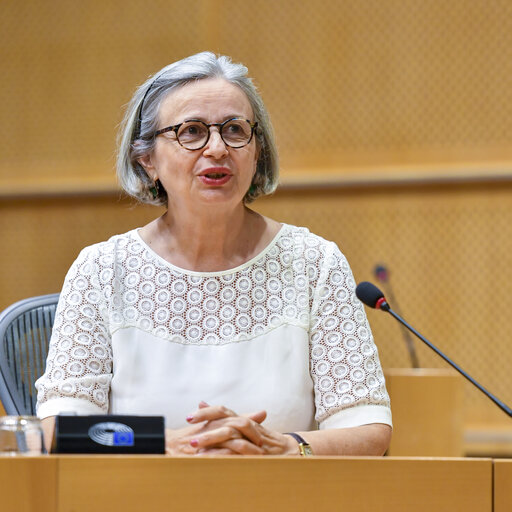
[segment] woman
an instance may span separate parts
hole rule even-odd
[[[256,213],[247,207],[252,200],[275,189],[277,182],[277,156],[271,126],[263,104],[244,66],[205,51],[166,67],[139,88],[129,106],[121,131],[117,173],[124,190],[142,201],[167,206],[165,214],[144,227],[84,249],[68,273],[59,302],[45,374],[38,382],[38,415],[50,426],[52,416],[68,410],[80,413],[157,414],[166,416],[166,446],[169,454],[271,454],[298,455],[307,443],[315,454],[383,454],[390,440],[391,416],[383,375],[362,304],[354,296],[354,283],[348,263],[336,245],[310,233],[307,229],[284,225]]]

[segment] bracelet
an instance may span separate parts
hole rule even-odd
[[[314,455],[310,445],[301,436],[296,433],[292,432],[286,432],[288,433],[284,433],[284,435],[289,435],[293,437],[297,442],[299,446],[299,451],[301,456],[306,457]]]

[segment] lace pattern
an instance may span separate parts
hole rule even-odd
[[[310,233],[308,229],[284,226],[271,244],[258,257],[235,269],[210,274],[186,271],[173,266],[153,253],[134,231],[84,249],[68,272],[57,311],[45,375],[37,383],[39,404],[58,397],[85,399],[107,412],[109,387],[112,374],[111,335],[119,329],[130,327],[142,330],[173,343],[189,345],[238,343],[260,336],[284,324],[296,325],[310,332],[310,370],[315,390],[316,420],[320,421],[335,412],[360,403],[388,405],[389,401],[378,356],[362,305],[355,296],[355,285],[349,265],[336,245]]]

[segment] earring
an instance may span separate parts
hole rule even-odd
[[[254,194],[254,193],[256,190],[256,185],[255,185],[251,183],[250,188],[249,186],[248,194]]]
[[[154,179],[153,187],[149,188],[149,190],[151,193],[153,197],[153,199],[156,199],[158,197],[159,193],[159,181],[157,178],[155,181]]]

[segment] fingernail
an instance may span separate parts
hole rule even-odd
[[[193,421],[194,420],[194,416],[192,415],[190,415],[186,417],[186,421],[189,422]]]
[[[206,407],[207,407],[210,405],[204,401],[201,401],[199,404],[199,406]]]
[[[190,441],[190,445],[193,447],[197,447],[199,443],[197,439],[193,439],[191,440]]]

